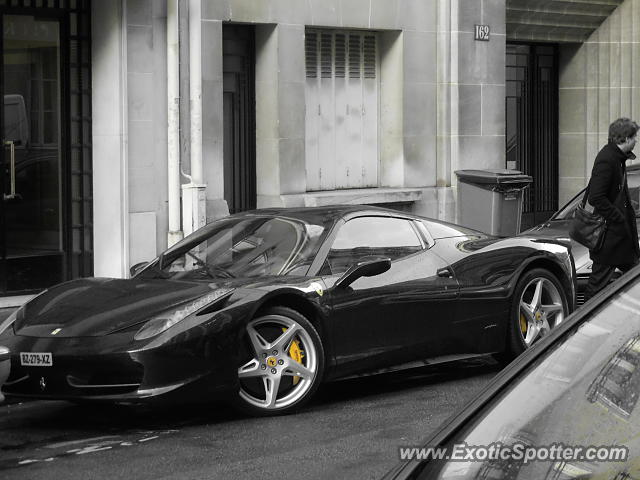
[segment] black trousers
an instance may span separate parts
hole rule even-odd
[[[608,285],[616,268],[620,269],[624,274],[626,272],[638,264],[638,260],[634,261],[636,262],[623,265],[612,266],[610,265],[605,265],[593,262],[592,269],[585,292],[585,301],[589,300],[593,296]]]

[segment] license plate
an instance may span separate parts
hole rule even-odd
[[[37,366],[48,367],[52,366],[53,362],[52,353],[35,352],[21,352],[20,355],[21,366]]]

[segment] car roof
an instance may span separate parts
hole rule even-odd
[[[365,214],[391,216],[397,216],[407,218],[417,218],[416,216],[399,211],[381,207],[369,205],[349,205],[340,204],[336,205],[332,205],[313,207],[294,207],[272,208],[256,209],[232,215],[232,217],[253,216],[285,216],[298,219],[309,222],[319,221],[324,222],[333,219],[348,218]]]
[[[448,222],[405,212],[373,205],[345,204],[332,205],[313,207],[294,207],[272,208],[256,209],[235,214],[230,216],[232,218],[238,218],[254,216],[283,216],[300,220],[308,223],[317,224],[325,224],[335,222],[340,219],[348,220],[353,217],[371,215],[386,216],[425,221],[435,225],[439,225],[460,230],[469,233],[481,234],[480,233],[466,227]]]

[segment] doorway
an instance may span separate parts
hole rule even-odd
[[[253,26],[239,25],[223,25],[223,105],[224,129],[223,146],[224,168],[224,197],[227,202],[230,214],[256,208],[256,129],[255,106],[255,35]]]
[[[64,264],[61,165],[61,114],[60,21],[56,19],[44,19],[21,15],[2,15],[2,86],[5,107],[0,112],[3,136],[3,148],[0,153],[3,176],[2,219],[2,285],[4,291],[19,291],[43,288],[64,279]]]
[[[0,8],[2,63],[0,70],[0,88],[3,98],[3,107],[0,111],[0,131],[3,137],[0,152],[1,191],[0,196],[0,295],[30,294],[69,279],[93,275],[91,102],[90,4],[86,1],[33,3],[21,1]]]
[[[557,45],[549,44],[526,44],[508,43],[506,59],[506,168],[519,170],[533,177],[533,184],[525,191],[521,229],[525,230],[547,220],[558,208],[559,173],[558,168],[558,61]]]

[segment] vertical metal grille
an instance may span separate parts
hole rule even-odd
[[[332,78],[332,35],[327,33],[321,34],[320,52],[321,78]]]
[[[507,168],[517,169],[533,177],[533,184],[525,193],[523,211],[522,230],[547,220],[558,207],[558,91],[557,68],[557,47],[553,45],[540,45],[508,44],[506,63],[506,150]]]
[[[359,79],[361,75],[361,39],[360,35],[351,34],[349,37],[348,57],[349,73],[349,78],[354,79]]]
[[[506,152],[507,168],[519,170],[529,174],[532,170],[530,154],[530,95],[531,82],[528,80],[530,76],[530,45],[514,45],[508,44],[506,62],[506,115],[507,119],[506,132]],[[533,211],[532,194],[532,188],[525,190],[523,212],[528,213]]]
[[[71,238],[70,271],[72,278],[93,275],[93,224],[92,207],[93,195],[92,186],[93,168],[92,164],[91,85],[90,18],[89,1],[64,2],[76,7],[69,11],[69,41],[68,45],[69,85],[69,103],[68,116],[71,134],[69,140],[71,185],[67,191],[71,202],[70,210]]]
[[[47,10],[51,11],[54,10],[58,11],[62,10],[71,11],[81,11],[90,9],[90,0],[0,0],[0,7],[8,7],[18,9],[34,8],[40,10],[46,11]],[[11,12],[14,13],[21,13],[19,12]]]
[[[317,46],[318,38],[317,34],[314,32],[307,32],[305,35],[305,56],[306,78],[317,78],[318,64],[318,56],[317,52],[318,48]]]
[[[376,48],[376,37],[374,36],[368,35],[364,37],[364,78],[376,78],[376,61],[377,57]]]
[[[533,135],[534,147],[533,151],[534,171],[540,180],[534,183],[536,207],[536,212],[553,212],[557,209],[558,191],[558,124],[557,101],[558,89],[556,77],[556,50],[554,46],[536,46],[534,50],[533,63],[533,112],[534,124]]]
[[[335,36],[335,78],[345,78],[346,68],[346,38],[344,34],[337,33]]]
[[[312,30],[307,30],[305,36],[305,69],[307,78],[317,78],[320,70],[320,78],[345,78],[348,71],[348,77],[353,79],[368,78],[374,79],[377,75],[377,39],[375,35],[335,32],[320,32]]]
[[[254,71],[255,59],[255,34],[252,26],[223,25],[223,70],[224,80],[223,84],[224,118],[224,195],[231,213],[254,209],[256,205],[256,155],[255,92],[255,75]]]

